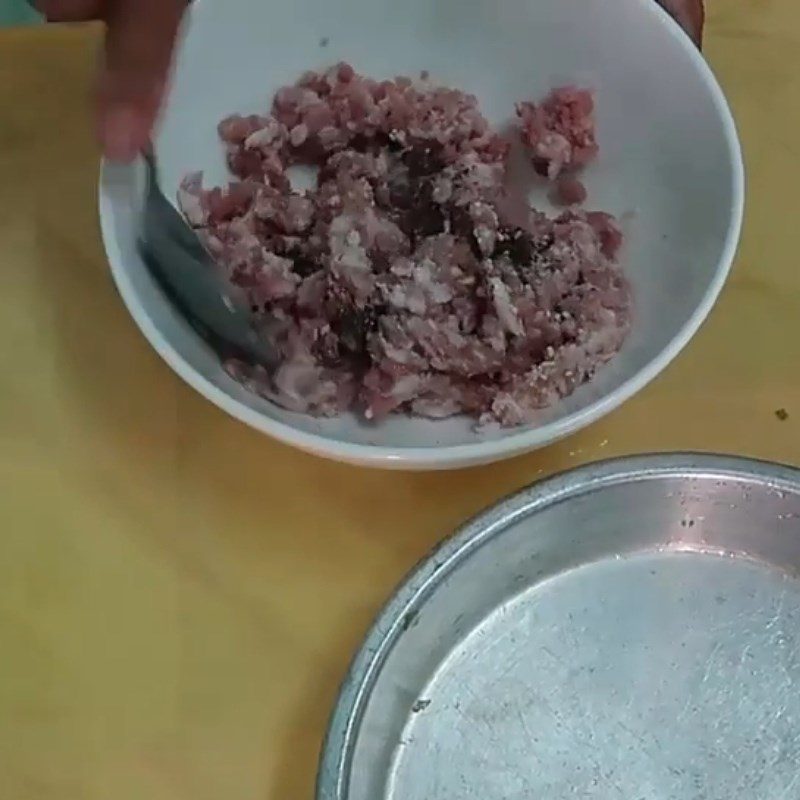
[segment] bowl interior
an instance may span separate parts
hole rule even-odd
[[[434,79],[476,93],[489,120],[500,127],[512,118],[515,101],[542,96],[552,86],[575,82],[596,89],[601,156],[585,175],[590,195],[589,206],[621,215],[628,238],[624,256],[635,294],[635,319],[631,335],[621,354],[588,385],[545,413],[536,429],[477,434],[465,419],[434,422],[396,418],[375,428],[348,416],[326,422],[290,413],[248,393],[225,375],[214,356],[165,302],[144,269],[135,250],[135,214],[140,188],[135,168],[107,169],[101,200],[110,259],[127,304],[155,346],[195,387],[241,418],[286,439],[292,429],[312,442],[314,435],[336,442],[402,449],[466,445],[504,437],[534,447],[576,428],[622,401],[662,369],[690,337],[711,306],[724,279],[738,232],[741,197],[740,156],[730,115],[710,72],[677,27],[651,0],[405,0],[298,0],[292,5],[258,0],[201,0],[195,4],[158,143],[165,191],[172,193],[185,172],[204,168],[209,185],[227,180],[216,123],[233,112],[254,113],[267,109],[274,91],[306,71],[346,59],[362,72],[380,78],[429,70]],[[546,206],[542,191],[534,199]]]

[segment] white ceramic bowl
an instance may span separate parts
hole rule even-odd
[[[576,83],[596,89],[601,156],[586,174],[592,206],[627,218],[624,256],[635,294],[635,319],[630,338],[616,359],[578,392],[544,413],[537,427],[477,434],[468,420],[427,421],[399,416],[374,427],[350,416],[322,421],[291,413],[247,392],[226,375],[215,357],[161,295],[138,256],[134,243],[142,179],[137,167],[104,166],[100,192],[102,230],[114,278],[127,307],[151,344],[184,380],[230,415],[280,440],[326,457],[373,466],[404,468],[453,468],[498,460],[546,445],[589,424],[624,402],[662,371],[689,341],[711,309],[727,276],[739,237],[743,206],[744,181],[740,147],[727,102],[707,65],[680,28],[651,0],[297,0],[200,0],[195,2],[158,142],[165,191],[172,192],[185,172],[203,167],[212,182],[226,179],[222,147],[216,137],[216,123],[229,113],[264,111],[274,91],[307,70],[346,59],[362,72],[379,78],[428,70],[436,80],[476,93],[489,120],[499,125],[510,118],[516,100],[539,97],[555,84]]]

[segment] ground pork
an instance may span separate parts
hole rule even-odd
[[[233,283],[245,291],[261,334],[272,341],[282,357],[275,370],[236,362],[226,366],[238,381],[287,409],[326,417],[352,410],[375,422],[396,411],[437,419],[463,413],[481,422],[510,426],[534,422],[538,411],[574,391],[618,351],[629,329],[630,290],[616,259],[623,237],[613,216],[572,207],[554,218],[536,210],[506,187],[506,164],[511,144],[491,129],[472,95],[431,84],[427,78],[378,81],[360,76],[346,63],[324,72],[310,72],[275,94],[271,114],[229,117],[218,126],[234,181],[224,188],[203,189],[201,174],[187,175],[178,194],[182,210]],[[538,172],[553,181],[554,191],[563,204],[579,204],[586,198],[583,186],[572,174],[596,155],[592,96],[584,90],[559,88],[541,103],[519,103],[520,135]],[[293,190],[288,170],[298,164],[318,168],[315,189]]]
[[[517,104],[517,113],[522,125],[522,142],[529,148],[535,170],[553,181],[565,171],[580,169],[594,159],[598,152],[598,147],[595,134],[594,101],[592,94],[588,90],[571,87],[555,89],[540,103],[524,102]]]

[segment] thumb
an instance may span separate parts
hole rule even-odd
[[[702,43],[703,28],[705,20],[704,0],[657,0],[660,4],[687,32],[699,47]]]
[[[131,160],[147,142],[162,102],[172,61],[173,50],[186,4],[185,0],[107,0],[105,14],[107,30],[104,58],[98,89],[98,115],[99,137],[106,153],[112,160]]]

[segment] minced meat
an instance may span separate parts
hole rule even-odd
[[[322,73],[311,72],[276,93],[271,114],[229,117],[218,126],[235,180],[228,187],[203,190],[201,174],[188,175],[180,188],[180,206],[232,282],[246,291],[259,331],[276,345],[282,360],[272,372],[260,365],[227,364],[230,373],[260,394],[290,410],[328,417],[352,410],[373,421],[399,411],[436,419],[464,413],[482,422],[511,426],[535,421],[537,411],[571,393],[618,351],[629,329],[630,288],[616,259],[623,237],[612,215],[574,207],[554,218],[535,210],[505,186],[509,142],[491,129],[471,94],[404,78],[381,82],[360,76],[346,63]],[[553,181],[564,203],[581,203],[586,194],[571,174],[596,155],[592,96],[586,91],[569,88],[555,91],[542,104],[520,103],[521,136],[537,170]],[[287,170],[297,164],[318,167],[316,189],[294,190]]]

